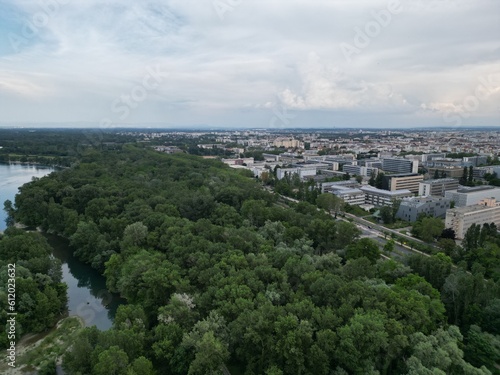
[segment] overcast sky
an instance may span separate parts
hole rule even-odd
[[[204,125],[214,126],[277,128],[284,127],[379,127],[500,125],[500,0],[245,0],[0,0],[0,124],[29,123],[65,123],[107,127],[125,124],[189,127]]]

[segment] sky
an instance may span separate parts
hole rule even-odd
[[[500,0],[87,0],[0,0],[0,125],[47,125],[84,126],[105,128],[125,125],[175,127],[253,127],[274,129],[297,127],[382,127],[386,128],[423,127],[500,126]]]

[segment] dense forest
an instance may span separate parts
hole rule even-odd
[[[500,285],[486,277],[484,267],[470,258],[471,271],[453,265],[450,257],[442,253],[427,257],[416,255],[405,259],[405,264],[381,258],[378,244],[367,238],[359,238],[360,232],[353,224],[335,219],[311,203],[303,202],[287,207],[244,172],[232,170],[220,162],[183,154],[163,155],[142,146],[124,145],[111,150],[86,150],[74,166],[23,186],[10,213],[15,220],[69,238],[76,256],[104,274],[109,288],[125,297],[129,303],[119,308],[112,329],[102,332],[94,328],[84,329],[65,356],[63,365],[68,374],[141,374],[217,374],[250,375],[441,374],[500,374]],[[1,239],[0,246],[16,239],[16,232]],[[43,243],[37,253],[46,254]]]
[[[51,256],[52,250],[44,237],[38,233],[28,233],[15,228],[8,228],[0,240],[0,317],[2,324],[7,323],[9,307],[7,286],[13,281],[8,281],[12,274],[9,275],[9,264],[14,264],[15,280],[14,311],[18,314],[15,316],[16,322],[16,339],[27,333],[38,333],[53,327],[66,309],[67,300],[66,291],[66,284],[61,283],[61,265],[59,261]],[[4,328],[0,334],[0,347],[5,349],[12,338],[8,338],[7,332]]]

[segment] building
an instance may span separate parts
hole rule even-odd
[[[361,185],[357,182],[352,180],[348,180],[346,181],[324,182],[320,184],[321,191],[322,193],[331,192],[332,192],[340,187],[343,188],[358,189]]]
[[[240,166],[247,165],[253,165],[254,163],[254,159],[252,156],[251,158],[247,158],[229,159],[221,159],[222,162],[230,166],[237,165],[242,165]]]
[[[434,159],[444,158],[446,157],[446,153],[434,153],[432,154],[426,154],[422,155],[422,159],[425,163],[427,161],[431,161]]]
[[[494,198],[489,198],[479,201],[479,204],[465,207],[460,207],[448,210],[446,216],[445,227],[454,230],[455,234],[458,239],[463,239],[468,229],[474,224],[480,225],[481,226],[486,223],[495,223],[498,227],[500,224],[500,206]]]
[[[393,200],[401,200],[404,198],[412,197],[413,195],[410,190],[403,190],[391,191],[380,189],[370,186],[364,186],[359,189],[365,193],[365,204],[371,204],[375,206],[387,206],[392,205]]]
[[[471,165],[475,167],[483,165],[486,165],[488,160],[487,156],[474,156],[470,157],[463,157],[463,161],[469,165]]]
[[[291,177],[295,174],[298,175],[301,179],[306,177],[315,176],[317,171],[315,167],[311,167],[307,168],[277,168],[276,172],[277,176],[277,179],[280,180],[286,177],[287,176]]]
[[[398,174],[388,175],[384,176],[382,183],[382,187],[387,190],[394,191],[407,189],[416,194],[419,192],[419,183],[423,181],[423,175],[413,173],[407,174]]]
[[[448,209],[450,208],[451,200],[441,197],[414,197],[403,199],[397,212],[396,217],[404,221],[415,222],[422,213],[433,217],[440,217],[444,218]]]
[[[275,147],[294,148],[300,148],[302,147],[302,143],[298,140],[291,138],[276,138],[273,143],[274,148]]]
[[[417,160],[411,160],[403,158],[387,158],[382,160],[382,168],[385,172],[396,173],[417,173],[419,164]]]
[[[500,201],[500,188],[487,185],[482,186],[470,187],[465,187],[461,186],[455,191],[448,191],[445,193],[445,197],[455,202],[455,207],[464,207],[474,205],[480,201],[487,198],[493,198]]]
[[[456,178],[458,179],[462,177],[463,173],[463,168],[461,167],[430,167],[428,170],[428,175],[433,176],[441,178]]]
[[[334,189],[331,192],[340,198],[346,203],[353,205],[363,205],[365,202],[365,193],[359,189],[342,187],[338,187]]]
[[[440,196],[444,197],[446,191],[457,190],[459,186],[458,180],[451,178],[447,178],[443,179],[436,179],[426,180],[419,183],[419,187],[418,194],[420,196]]]
[[[343,167],[343,171],[352,175],[360,176],[369,177],[373,175],[377,175],[378,171],[378,169],[377,168],[361,166],[357,165],[344,165]]]

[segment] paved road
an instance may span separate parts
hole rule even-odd
[[[369,238],[373,240],[379,244],[382,249],[391,238],[384,239],[383,235],[380,231],[375,230],[370,226],[371,228],[362,224],[356,223],[357,228],[361,230],[362,233],[360,237],[363,238]],[[391,252],[391,257],[397,258],[401,258],[403,254],[404,255],[412,254],[411,250],[395,242],[395,252]]]
[[[353,220],[358,228],[362,231],[361,237],[368,237],[377,242],[383,247],[391,238],[384,239],[387,236],[383,233],[393,233],[410,241],[426,244],[424,242],[413,237],[401,233],[395,230],[389,229],[351,214],[345,213],[345,216]],[[404,244],[395,243],[395,252],[391,253],[391,257],[400,258],[405,255],[416,253],[428,257],[429,255]],[[281,195],[278,195],[284,199],[295,203],[299,203],[299,201],[295,199]],[[345,218],[340,218],[339,216],[338,220],[349,221]]]

